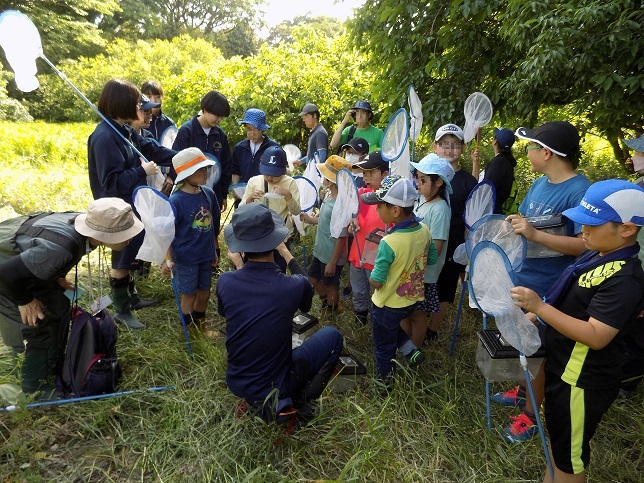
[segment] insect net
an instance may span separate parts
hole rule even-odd
[[[145,234],[143,243],[137,255],[138,259],[161,265],[165,259],[169,248],[175,236],[175,209],[167,197],[158,191],[148,186],[140,186],[134,192],[134,205],[145,227]]]
[[[331,236],[337,238],[341,236],[342,232],[351,222],[351,220],[357,216],[359,205],[358,192],[353,175],[348,169],[343,168],[338,171],[336,183],[338,190],[338,195],[333,210],[330,224]]]
[[[489,123],[493,114],[493,108],[490,99],[484,94],[480,92],[475,92],[468,97],[465,102],[464,107],[465,124],[464,129],[464,142],[467,143],[474,139],[479,129]]]
[[[399,175],[411,180],[410,159],[409,144],[408,140],[409,134],[409,125],[407,112],[401,108],[392,117],[384,133],[381,148],[381,155],[383,160],[390,163],[390,175]]]

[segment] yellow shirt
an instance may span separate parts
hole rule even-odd
[[[287,175],[283,175],[276,183],[268,183],[268,196],[264,196],[254,201],[264,204],[277,213],[285,222],[289,230],[290,235],[293,230],[293,222],[290,214],[299,216],[301,211],[299,191],[295,180],[291,177]],[[257,190],[266,193],[266,185],[263,175],[258,175],[251,178],[248,182],[240,205],[246,204],[247,197],[253,192]],[[281,186],[287,189],[293,195],[290,200],[286,201],[284,197],[280,196],[271,195],[272,188],[276,186]]]

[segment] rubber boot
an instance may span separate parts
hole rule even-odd
[[[336,368],[336,364],[326,362],[312,378],[308,382],[304,388],[301,399],[303,402],[307,402],[313,399],[317,399],[322,393],[328,382],[331,378]]]
[[[112,288],[112,300],[115,313],[113,315],[114,320],[125,325],[130,329],[136,330],[145,328],[145,325],[138,320],[132,313],[131,310],[129,290],[129,276],[117,279],[115,278],[110,278],[110,284]]]
[[[207,328],[206,324],[205,315],[200,317],[196,316],[193,312],[192,318],[194,325],[199,334],[209,339],[216,339],[219,335],[218,331],[212,331]]]
[[[141,309],[155,306],[160,303],[159,299],[144,299],[139,297],[138,293],[136,289],[134,277],[130,277],[130,282],[129,280],[128,290],[130,298],[130,308],[133,310],[137,310]]]
[[[367,324],[368,320],[368,311],[355,311],[355,316],[356,320],[360,325],[364,326]]]
[[[24,353],[24,358],[22,366],[21,381],[22,391],[29,394],[40,392],[38,400],[49,400],[54,398],[55,387],[47,383],[47,379],[49,372],[49,354],[48,349],[29,349],[27,348]]]

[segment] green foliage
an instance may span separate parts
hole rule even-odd
[[[28,111],[18,100],[8,97],[6,88],[5,87],[7,79],[12,78],[12,74],[6,71],[3,71],[0,67],[0,121],[9,121],[24,122],[33,120]]]

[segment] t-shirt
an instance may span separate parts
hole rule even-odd
[[[362,194],[374,191],[375,190],[366,187],[358,189],[359,209],[357,218],[357,222],[360,229],[354,234],[354,240],[351,247],[348,259],[351,264],[356,268],[360,268],[360,256],[365,254],[365,245],[368,243],[373,245],[373,242],[366,242],[365,238],[377,228],[385,229],[385,225],[377,214],[376,205],[369,205],[362,202],[361,198]],[[369,263],[364,263],[365,270],[372,270],[374,265]]]
[[[638,257],[630,257],[624,260],[610,262],[590,270],[573,280],[556,308],[568,315],[585,321],[591,317],[620,331],[615,338],[602,349],[594,350],[565,336],[550,326],[546,327],[545,338],[547,353],[546,370],[571,385],[585,389],[598,389],[613,388],[620,385],[622,364],[624,360],[624,329],[628,329],[640,310],[644,303],[644,275]]]
[[[439,199],[435,202],[420,202],[414,211],[417,217],[422,219],[422,222],[428,226],[433,240],[445,240],[442,250],[435,264],[427,265],[424,277],[424,283],[436,283],[446,259],[447,243],[449,235],[451,212],[446,200]]]
[[[551,183],[545,175],[535,180],[519,208],[519,212],[526,217],[562,213],[564,210],[578,206],[590,183],[583,175],[579,174],[561,183]],[[548,290],[567,266],[574,262],[575,256],[562,255],[542,258],[526,258],[521,270],[517,274],[517,285],[525,286],[533,290],[543,297]],[[581,232],[581,226],[568,220],[566,229],[569,236],[574,236]]]
[[[380,242],[377,256],[371,278],[375,281],[384,285],[374,291],[372,298],[373,303],[379,307],[403,308],[414,304],[418,301],[424,300],[424,276],[431,239],[429,229],[423,222],[408,228],[396,229],[382,238]]]
[[[517,163],[511,153],[503,152],[499,152],[489,163],[485,170],[484,179],[490,181],[494,184],[496,193],[494,214],[503,214],[502,206],[508,198],[511,192],[514,179],[514,169]]]
[[[331,232],[330,225],[333,208],[336,202],[336,198],[326,198],[322,204],[319,215],[315,242],[313,251],[313,255],[324,264],[328,264],[333,254],[337,240],[338,239],[331,236]],[[337,262],[336,266],[345,266],[347,259],[347,248],[345,243],[344,249]],[[342,231],[341,236],[346,236],[346,227]]]
[[[325,162],[327,155],[329,138],[326,130],[323,125],[319,124],[311,131],[307,146],[306,162],[315,162],[315,154],[318,153],[319,162]]]
[[[364,138],[369,144],[369,152],[381,149],[382,139],[384,134],[383,130],[372,125],[365,129],[361,128],[356,128],[352,138]],[[341,142],[340,146],[341,146],[347,143],[349,139],[349,132],[352,128],[352,126],[348,126],[342,131]]]
[[[220,213],[215,201],[214,193],[208,187],[202,186],[202,191],[195,194],[187,193],[178,189],[169,199],[176,209],[175,226],[175,237],[172,243],[172,255],[174,263],[182,265],[194,265],[215,259],[215,249],[214,245],[216,229],[219,224]],[[210,191],[210,197],[206,196],[204,190]]]
[[[446,257],[450,259],[458,245],[464,243],[466,226],[463,217],[468,196],[477,183],[477,179],[464,169],[459,169],[450,183],[454,192],[449,195],[451,214],[450,228],[447,252]]]

